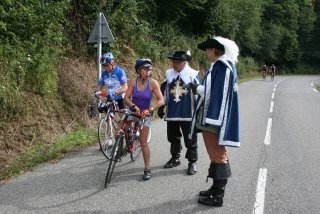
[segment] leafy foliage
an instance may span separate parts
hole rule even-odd
[[[319,5],[317,1],[305,0],[301,1],[295,0],[259,0],[255,1],[245,0],[195,0],[187,1],[179,0],[175,1],[165,0],[161,1],[149,0],[102,0],[93,2],[88,0],[21,0],[17,1],[5,0],[0,2],[0,40],[1,74],[0,104],[2,108],[12,102],[13,98],[21,91],[30,91],[42,95],[49,93],[57,93],[57,75],[55,67],[58,60],[66,54],[80,56],[93,56],[95,50],[94,46],[87,45],[86,41],[97,17],[98,12],[104,12],[116,39],[116,43],[104,45],[104,50],[111,50],[120,54],[123,44],[130,47],[135,51],[133,57],[144,56],[150,57],[157,61],[161,61],[168,53],[178,49],[189,49],[194,53],[194,58],[200,60],[201,56],[196,48],[196,44],[209,33],[228,37],[235,40],[240,48],[242,56],[252,58],[259,62],[272,63],[288,67],[294,67],[302,61],[317,62],[320,58],[320,46],[315,44],[320,35],[320,31],[316,27],[320,22]]]
[[[133,57],[147,56],[156,61],[162,61],[168,53],[178,49],[189,49],[193,54],[195,60],[202,64],[203,57],[196,47],[197,43],[209,34],[214,34],[228,37],[236,41],[240,48],[241,55],[267,64],[276,63],[280,66],[293,68],[302,62],[310,62],[315,63],[320,61],[320,46],[317,41],[320,35],[320,29],[315,27],[320,23],[320,2],[309,0],[259,0],[255,1],[245,0],[193,0],[187,1],[179,0],[175,1],[165,0],[160,1],[150,0],[102,0],[98,1],[80,0],[21,0],[17,1],[5,0],[0,2],[0,48],[1,70],[0,109],[11,105],[21,91],[29,91],[42,95],[57,92],[57,79],[56,64],[63,55],[87,56],[91,57],[95,55],[95,47],[86,43],[89,34],[96,20],[98,12],[104,12],[116,39],[116,43],[104,45],[104,51],[111,50],[121,55],[123,46],[133,48]]]
[[[150,0],[118,0],[100,1],[99,6],[91,6],[91,1],[80,1],[73,0],[79,8],[84,8],[80,20],[91,20],[91,27],[95,20],[91,12],[101,10],[106,14],[109,23],[117,39],[116,44],[106,46],[115,51],[121,52],[121,44],[131,45],[138,55],[147,55],[158,61],[166,53],[179,47],[191,49],[196,52],[195,48],[189,45],[199,42],[198,38],[204,38],[208,34],[216,34],[234,39],[240,47],[241,55],[251,57],[258,61],[288,66],[295,66],[303,60],[304,49],[310,54],[311,44],[314,38],[316,20],[317,15],[315,10],[318,3],[310,0],[299,1],[295,0],[270,0],[266,1],[262,0],[255,1],[245,0],[211,0],[174,1],[164,0],[160,1]],[[90,31],[89,25],[82,24],[88,22],[83,21],[81,26],[86,26],[83,32]],[[76,42],[81,44],[82,39]]]
[[[0,108],[4,108],[14,101],[21,91],[31,91],[37,94],[43,94],[56,92],[57,88],[55,66],[56,62],[62,55],[66,39],[63,30],[63,23],[66,12],[68,8],[68,1],[42,1],[38,0],[20,1],[13,1],[7,0],[0,3],[1,18],[0,27],[0,56],[2,65],[0,69],[2,78],[0,80],[2,87],[0,94]]]

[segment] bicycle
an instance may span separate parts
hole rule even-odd
[[[266,80],[266,74],[267,72],[266,71],[262,71],[262,76],[263,80]]]
[[[98,130],[98,137],[100,149],[105,157],[109,160],[112,150],[115,140],[115,132],[117,129],[121,120],[121,117],[116,117],[114,113],[111,112],[111,110],[119,110],[119,108],[117,102],[113,100],[110,100],[105,103],[100,103],[98,109],[100,113],[105,113],[105,117],[103,115],[99,123]]]
[[[110,110],[110,112],[115,113],[120,113],[124,115],[122,122],[120,125],[116,134],[116,140],[113,147],[109,161],[110,161],[106,176],[105,183],[105,189],[108,183],[110,183],[111,179],[116,163],[121,161],[123,157],[130,153],[131,160],[134,161],[138,158],[142,151],[140,143],[140,133],[143,127],[144,123],[149,116],[145,116],[138,114],[130,113],[125,109],[121,110]],[[133,116],[133,117],[138,119],[140,121],[134,122],[136,121],[128,121],[129,116]],[[149,129],[149,133],[147,142],[149,143],[151,138],[151,129]],[[123,144],[125,140],[125,145]]]
[[[273,72],[271,72],[270,76],[271,74],[271,81],[275,80],[274,79],[275,73]]]

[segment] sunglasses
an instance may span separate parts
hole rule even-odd
[[[146,70],[144,71],[148,71],[152,70],[152,67],[151,66],[147,67],[143,67],[142,69]]]

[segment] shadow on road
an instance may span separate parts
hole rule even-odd
[[[213,212],[215,208],[199,205],[195,206],[197,198],[190,200],[173,200],[169,202],[166,202],[158,204],[153,206],[145,207],[138,209],[126,211],[112,212],[114,214],[138,214],[145,213],[162,214],[185,213],[183,214],[203,212],[212,210],[211,211]],[[90,213],[88,214],[105,213],[109,213],[104,210],[98,210],[90,212],[90,211],[85,210],[83,211],[78,211],[73,213],[69,213],[69,214]]]

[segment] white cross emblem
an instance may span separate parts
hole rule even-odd
[[[180,80],[176,81],[176,83],[174,87],[170,92],[175,97],[174,100],[176,103],[180,101],[180,98],[178,98],[184,94],[187,94],[188,92],[188,90],[186,89],[182,89],[180,85],[180,81],[178,81]]]
[[[233,90],[234,92],[238,92],[238,86],[236,82],[233,86]]]

